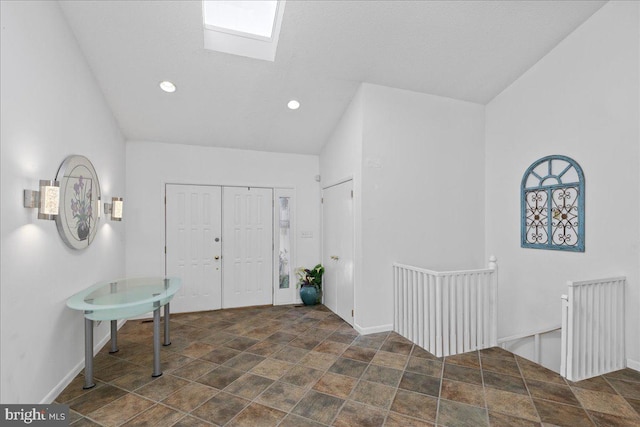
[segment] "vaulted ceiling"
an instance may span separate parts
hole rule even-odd
[[[287,0],[275,63],[204,50],[203,45],[202,6],[200,1],[61,1],[62,8],[75,35],[126,139],[311,154],[318,153],[350,102],[360,83],[366,82],[485,104],[507,87],[603,5],[604,1],[328,1]],[[179,89],[173,94],[164,93],[157,87],[161,80],[172,80]],[[298,99],[303,106],[292,112],[286,106],[289,99]]]

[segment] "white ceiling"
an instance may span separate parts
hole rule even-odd
[[[485,104],[507,87],[603,5],[601,1],[287,1],[275,63],[203,50],[201,1],[175,1],[61,1],[62,8],[126,139],[240,148],[268,151],[317,154],[345,111],[361,81]],[[173,94],[166,94],[158,89],[158,82],[167,79],[173,81],[179,89]],[[300,100],[302,107],[296,111],[287,110],[286,103],[293,98]]]

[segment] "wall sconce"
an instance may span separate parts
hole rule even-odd
[[[59,213],[60,190],[58,181],[52,180],[40,180],[39,185],[39,191],[29,190],[24,189],[24,208],[38,208],[38,219],[54,220]]]
[[[104,203],[104,213],[111,216],[111,221],[121,221],[123,217],[123,198],[112,197],[112,203]]]

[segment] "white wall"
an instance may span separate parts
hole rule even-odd
[[[357,323],[364,330],[393,325],[392,263],[397,262],[438,270],[481,268],[487,266],[484,256],[484,106],[431,95],[373,85],[364,84],[364,118],[362,184],[362,241],[364,265],[362,280],[356,288],[356,301]]]
[[[323,189],[348,179],[352,179],[352,186],[355,196],[353,202],[353,246],[354,250],[353,269],[354,292],[361,280],[363,268],[362,245],[362,196],[362,171],[363,117],[364,112],[363,97],[363,86],[360,87],[330,137],[321,150],[320,157],[321,183]],[[355,313],[354,326],[362,333],[357,324],[358,313]],[[357,303],[354,299],[354,308]]]
[[[37,189],[39,179],[53,179],[65,157],[72,154],[85,155],[93,162],[105,197],[124,195],[125,149],[123,139],[96,83],[61,13],[57,2],[4,2],[0,3],[1,27],[0,93],[1,113],[1,171],[0,338],[1,379],[0,402],[5,403],[27,403],[50,402],[84,365],[83,314],[66,308],[66,298],[97,281],[124,275],[124,225],[102,221],[94,242],[87,250],[75,251],[67,248],[59,236],[54,221],[38,220],[36,211],[22,207],[22,189]],[[96,332],[96,343],[108,335],[107,325],[103,324]]]
[[[478,268],[484,266],[484,107],[476,104],[364,83],[320,154],[323,187],[350,176],[354,178],[355,200],[355,326],[360,332],[367,333],[391,329],[393,320],[392,265],[395,261],[434,269]]]
[[[320,260],[320,184],[314,179],[319,173],[318,156],[275,153],[161,143],[128,141],[126,145],[127,193],[125,204],[127,243],[126,274],[130,276],[165,274],[165,257],[164,252],[165,230],[164,203],[165,183],[294,188],[296,193],[295,244],[296,253],[292,262],[292,267],[316,265]],[[312,232],[313,238],[301,238],[302,232]],[[297,292],[294,286],[291,291],[297,298]]]
[[[624,275],[628,277],[627,298],[627,350],[629,359],[640,361],[639,311],[640,295],[639,270],[640,220],[638,198],[640,193],[639,176],[639,29],[639,2],[612,2],[607,4],[506,90],[486,106],[486,202],[487,237],[486,252],[495,254],[500,262],[499,309],[499,336],[512,335],[561,324],[560,295],[567,292],[566,281]],[[520,248],[520,181],[527,167],[537,159],[549,154],[564,154],[576,160],[584,169],[586,185],[586,250],[583,254]]]

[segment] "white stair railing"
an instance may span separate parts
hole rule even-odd
[[[393,267],[394,271],[394,331],[439,357],[452,355],[490,347],[497,345],[497,267],[496,258],[492,255],[487,269],[440,272],[395,263]]]
[[[625,328],[624,317],[625,309],[624,300],[626,277],[616,277],[612,278],[577,282],[568,282],[568,294],[562,296],[562,326],[561,375],[572,381],[578,381],[624,368],[626,364],[625,351]]]

